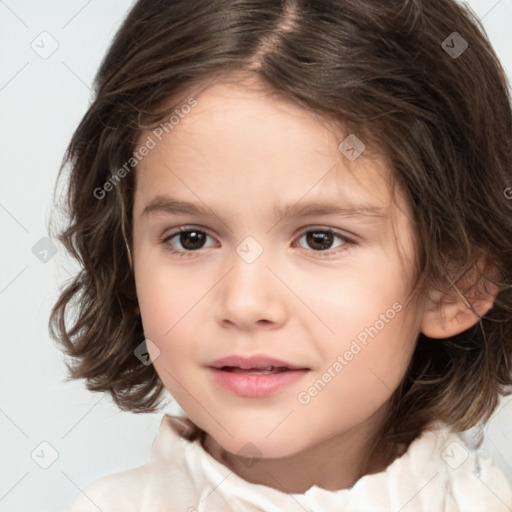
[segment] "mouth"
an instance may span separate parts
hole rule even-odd
[[[308,373],[311,369],[265,356],[244,357],[240,356],[231,356],[214,361],[208,367],[212,373],[213,380],[224,389],[239,396],[245,397],[260,398],[272,395],[294,384]]]

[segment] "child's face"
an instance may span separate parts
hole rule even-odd
[[[160,354],[150,348],[159,377],[190,418],[227,450],[236,454],[250,441],[263,457],[281,457],[296,454],[326,440],[373,432],[381,422],[387,401],[404,376],[420,328],[421,312],[414,304],[404,305],[411,287],[414,252],[410,212],[400,197],[399,208],[392,204],[387,184],[390,171],[382,161],[361,156],[351,163],[337,147],[348,134],[339,135],[312,113],[261,92],[217,84],[194,98],[198,101],[168,134],[160,135],[162,142],[150,131],[139,140],[142,145],[150,135],[156,144],[138,166],[134,210],[134,267],[138,299],[146,337],[158,347]],[[238,384],[259,378],[261,385],[253,392],[265,396],[242,396],[219,385],[209,364],[230,355],[266,355],[306,369],[287,385],[263,395],[262,386],[281,377],[270,376],[251,377],[222,372]],[[299,208],[309,204],[345,206],[350,202],[354,205],[365,203],[383,209],[383,216],[326,214],[284,215],[285,205]],[[153,212],[142,214],[146,206],[158,196],[191,202],[207,214]],[[195,232],[162,242],[182,226]],[[401,247],[408,266],[404,269],[397,245]],[[398,240],[393,235],[392,216],[396,224]],[[324,233],[329,227],[335,232],[333,239]],[[170,248],[180,251],[183,257],[170,252]]]

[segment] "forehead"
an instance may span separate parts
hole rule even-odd
[[[187,196],[203,194],[207,196],[218,195],[229,189],[232,198],[249,196],[262,202],[266,199],[279,198],[283,203],[294,203],[299,197],[324,200],[335,199],[348,202],[358,200],[382,206],[390,205],[389,179],[391,174],[384,157],[370,152],[368,146],[360,157],[351,162],[340,150],[339,145],[349,134],[340,127],[314,112],[304,109],[290,99],[256,84],[221,82],[203,89],[191,90],[189,95],[183,95],[183,104],[192,97],[196,103],[194,107],[180,110],[179,102],[173,103],[181,114],[174,125],[146,132],[139,139],[139,145],[151,137],[155,145],[137,166],[135,207],[141,212],[141,201],[164,191],[181,189]]]

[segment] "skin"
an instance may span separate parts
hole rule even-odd
[[[449,317],[423,304],[406,303],[412,284],[415,250],[411,212],[401,196],[393,203],[388,185],[391,172],[384,159],[365,153],[351,163],[337,148],[347,135],[314,114],[249,82],[237,84],[218,82],[194,96],[199,104],[143,158],[137,167],[133,219],[133,251],[136,288],[145,334],[160,350],[149,349],[155,368],[166,387],[192,421],[208,433],[206,445],[208,452],[244,479],[289,492],[302,493],[314,484],[329,490],[348,488],[361,476],[363,460],[387,410],[388,401],[404,375],[421,329],[437,338],[464,328],[476,320],[454,309]],[[213,360],[233,354],[266,354],[311,369],[300,381],[274,395],[263,398],[238,397],[218,386],[205,366]],[[296,398],[324,374],[364,328],[371,326],[396,302],[403,307],[307,405]],[[365,202],[384,209],[384,216],[346,217],[328,214],[296,218],[274,212],[280,205],[295,205],[315,199],[322,203],[331,199],[339,204]],[[209,216],[158,212],[142,215],[145,206],[159,193],[208,207]],[[304,236],[308,230],[321,232],[329,227],[347,239],[335,237],[323,253]],[[186,248],[180,242],[180,235],[161,243],[181,226],[198,230],[208,235],[200,249],[186,251],[197,239],[185,237]],[[250,235],[264,251],[249,264],[235,250]],[[247,442],[255,446],[260,457],[254,465],[244,458]],[[381,470],[388,462],[375,457],[370,472]],[[181,259],[170,248],[186,253]]]

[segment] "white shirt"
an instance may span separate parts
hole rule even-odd
[[[505,476],[490,460],[469,449],[462,439],[441,422],[434,423],[411,443],[407,451],[391,463],[384,471],[364,476],[357,481],[352,488],[333,491],[313,486],[302,494],[289,494],[267,486],[248,482],[212,457],[197,440],[191,442],[174,430],[172,417],[165,414],[152,447],[151,461],[146,465],[103,477],[89,485],[75,498],[68,512],[162,512],[237,512],[254,511],[277,512],[325,512],[332,511],[355,512],[512,512],[512,489]]]

